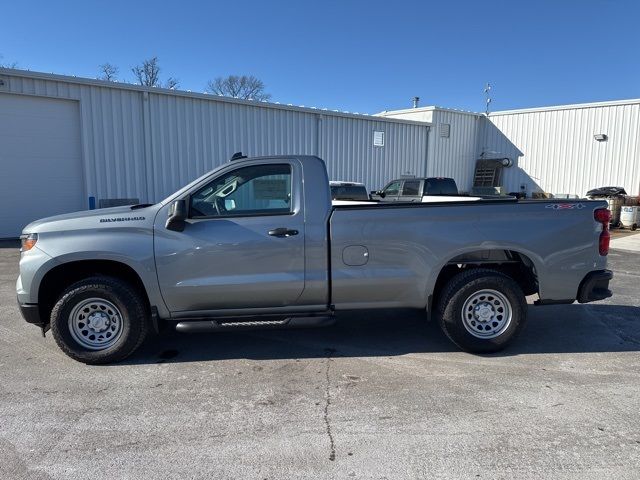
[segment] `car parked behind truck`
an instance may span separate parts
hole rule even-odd
[[[426,177],[424,178],[412,178],[396,179],[391,181],[381,190],[371,192],[371,198],[385,202],[411,202],[418,203],[458,201],[474,201],[480,198],[461,195],[459,193],[457,185],[453,178],[439,177]]]
[[[336,311],[383,308],[414,308],[436,318],[446,335],[463,350],[477,353],[498,351],[508,345],[522,329],[527,315],[526,295],[538,294],[538,304],[588,302],[611,296],[608,284],[613,274],[606,268],[609,238],[607,202],[583,200],[518,201],[514,199],[466,202],[407,203],[403,202],[333,205],[324,161],[313,156],[276,156],[232,161],[203,176],[158,203],[73,213],[35,221],[23,229],[19,277],[16,284],[19,306],[26,321],[52,332],[57,344],[68,356],[90,365],[118,361],[135,352],[149,331],[172,328],[183,333],[330,324]]]

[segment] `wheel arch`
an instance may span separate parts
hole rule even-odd
[[[55,303],[64,290],[77,281],[94,276],[105,276],[115,278],[124,281],[133,287],[140,296],[148,309],[150,309],[150,299],[141,277],[135,269],[125,263],[114,260],[102,259],[98,260],[76,260],[58,264],[45,273],[39,283],[38,292],[38,304],[40,308],[40,314],[45,323],[49,323],[49,316]]]
[[[475,268],[483,268],[498,271],[510,277],[517,283],[526,295],[531,295],[539,292],[538,278],[540,274],[539,266],[541,262],[534,256],[517,249],[507,248],[479,248],[466,251],[453,256],[443,263],[438,270],[432,283],[433,287],[427,308],[430,312],[438,303],[444,287],[456,274]]]

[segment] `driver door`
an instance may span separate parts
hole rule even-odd
[[[296,160],[275,164],[251,164],[227,171],[189,193],[189,217],[182,233],[165,229],[166,214],[161,209],[156,221],[155,251],[159,283],[165,303],[171,312],[282,307],[295,305],[304,288],[305,265],[304,234],[304,216],[301,186],[302,182],[300,167]]]
[[[382,197],[382,201],[392,202],[397,201],[401,185],[401,181],[393,181],[386,186],[382,191],[384,193],[384,197]]]

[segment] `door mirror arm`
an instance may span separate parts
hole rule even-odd
[[[165,227],[169,230],[180,232],[184,230],[186,223],[187,213],[186,200],[181,199],[173,202],[169,210],[168,217],[166,222]]]

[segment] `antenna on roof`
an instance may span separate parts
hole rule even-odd
[[[490,95],[491,87],[490,83],[487,83],[484,89],[484,90],[486,97],[486,106],[485,113],[488,117],[489,116],[490,110],[490,104],[492,100]]]
[[[233,154],[230,160],[231,161],[239,160],[241,159],[248,158],[247,156],[242,154],[242,152],[237,152]]]

